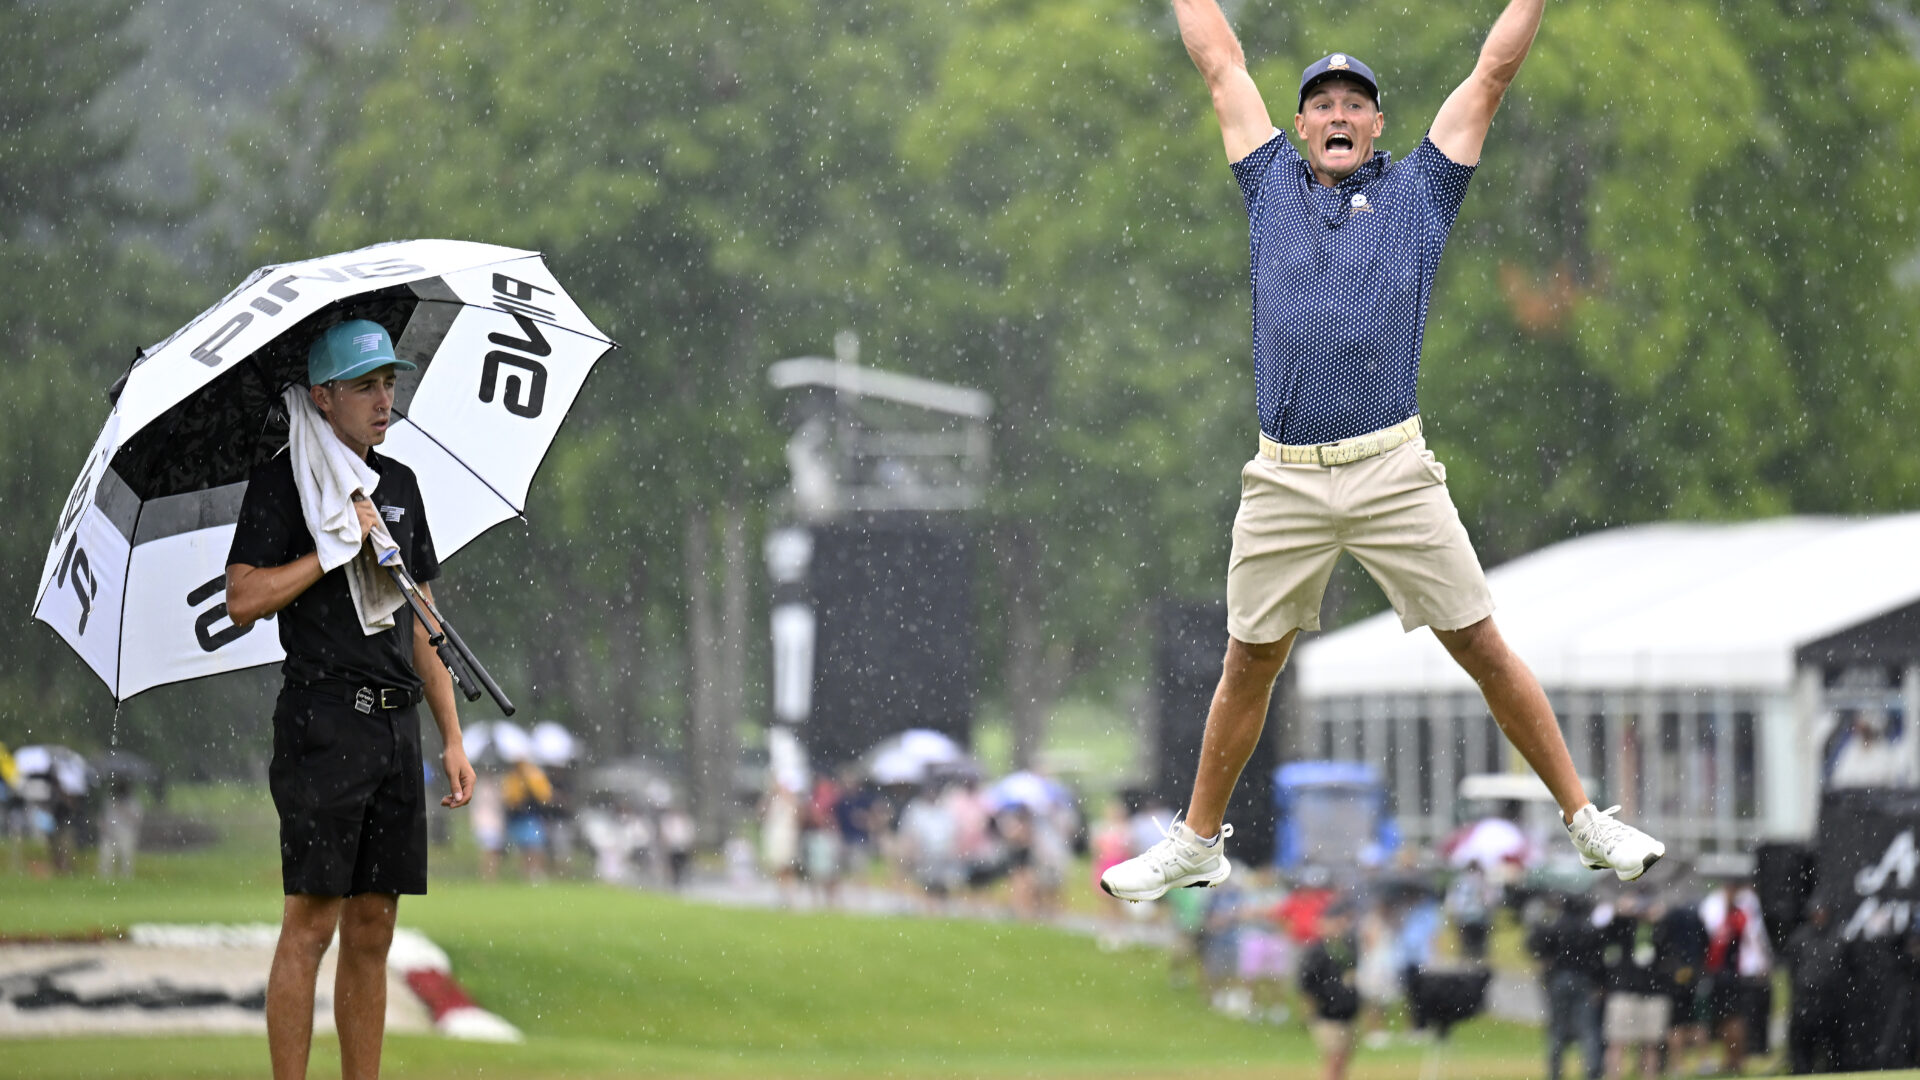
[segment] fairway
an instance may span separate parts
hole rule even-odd
[[[1164,954],[1147,948],[1103,953],[1089,937],[1047,927],[998,922],[730,909],[593,883],[487,884],[465,877],[459,850],[439,859],[432,895],[402,901],[401,924],[423,931],[450,953],[456,975],[480,1003],[524,1030],[526,1044],[500,1047],[425,1036],[389,1037],[385,1074],[392,1077],[859,1076],[1266,1076],[1314,1065],[1314,1052],[1301,1024],[1256,1025],[1212,1013],[1193,989],[1170,986]],[[0,875],[0,930],[11,934],[73,931],[146,922],[277,922],[279,899],[268,836],[242,826],[211,852],[146,857],[134,884]],[[0,1044],[0,1078],[233,1078],[261,1076],[266,1063],[263,1037],[20,1040]],[[1526,1028],[1478,1020],[1458,1032],[1449,1051],[1450,1075],[1537,1076],[1540,1035]],[[1386,1049],[1360,1051],[1355,1076],[1416,1076],[1426,1047],[1399,1037]],[[338,1074],[334,1044],[316,1038],[314,1077]],[[244,801],[244,791],[232,790],[214,801]]]

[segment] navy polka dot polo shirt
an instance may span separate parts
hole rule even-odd
[[[1452,162],[1428,139],[1397,165],[1382,151],[1334,189],[1322,186],[1284,134],[1277,131],[1271,140],[1232,166],[1249,213],[1257,407],[1262,433],[1285,444],[1314,444],[1349,438],[1399,423],[1418,412],[1416,382],[1431,291],[1441,254],[1475,168]]]

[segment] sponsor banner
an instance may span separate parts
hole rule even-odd
[[[1920,905],[1920,790],[1860,789],[1829,792],[1823,799],[1820,817],[1816,901],[1827,908],[1845,940],[1904,936],[1916,920],[1916,907]]]
[[[125,938],[78,937],[55,940],[0,941],[0,1038],[207,1033],[265,1035],[265,993],[278,927],[256,926],[136,926]],[[441,1033],[460,1038],[519,1041],[521,1035],[511,1025],[475,1005],[453,979],[443,952],[417,931],[397,930],[388,965],[387,1030],[394,1033]],[[337,946],[325,954],[316,985],[314,1026],[317,1033],[333,1031],[333,987]]]

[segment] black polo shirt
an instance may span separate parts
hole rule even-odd
[[[395,627],[370,636],[364,633],[353,604],[344,567],[331,570],[277,614],[279,637],[287,656],[282,672],[289,687],[324,682],[420,690],[423,684],[413,667],[413,615],[406,605],[395,613]],[[302,513],[289,452],[285,450],[252,471],[227,561],[263,568],[283,566],[317,549]],[[439,566],[414,473],[406,466],[369,449],[368,464],[381,478],[372,495],[412,577],[424,584],[438,576]]]

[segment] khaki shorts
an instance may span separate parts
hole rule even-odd
[[[1309,1022],[1309,1028],[1314,1042],[1321,1055],[1329,1057],[1350,1055],[1355,1043],[1355,1025],[1350,1021],[1333,1021],[1315,1018]]]
[[[1374,457],[1341,465],[1287,464],[1256,456],[1242,470],[1242,498],[1235,521],[1227,588],[1229,633],[1247,644],[1277,641],[1295,629],[1319,630],[1321,601],[1339,554],[1349,551],[1385,592],[1408,632],[1426,625],[1442,630],[1462,629],[1490,615],[1494,607],[1483,571],[1445,484],[1445,469],[1426,448],[1424,439],[1416,438]]]
[[[1603,1019],[1603,1034],[1609,1042],[1648,1044],[1661,1042],[1667,1037],[1672,1003],[1668,996],[1615,993],[1608,995],[1605,1001]]]

